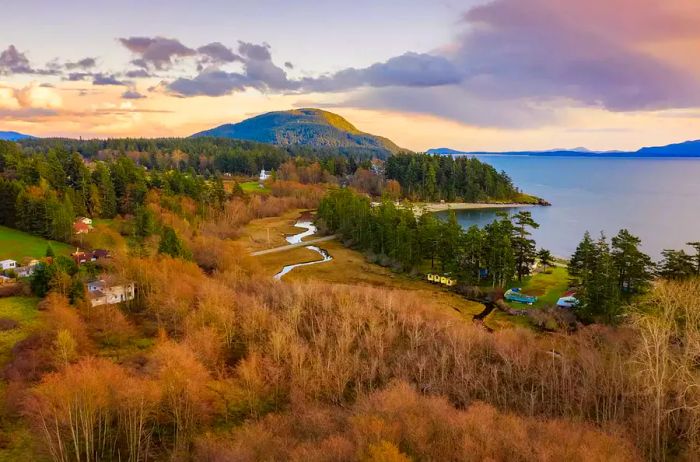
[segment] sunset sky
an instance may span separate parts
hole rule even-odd
[[[265,112],[300,107],[319,107],[341,114],[362,130],[387,136],[401,146],[415,150],[446,146],[468,150],[548,149],[553,148],[628,149],[700,138],[700,0],[357,0],[353,1],[267,0],[164,0],[107,2],[99,0],[3,0],[0,9],[5,20],[0,35],[0,130],[13,130],[38,136],[103,137],[140,136],[182,136]]]

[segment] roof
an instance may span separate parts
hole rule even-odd
[[[73,228],[76,233],[87,233],[91,229],[89,225],[86,224],[81,221],[77,221],[73,224]]]

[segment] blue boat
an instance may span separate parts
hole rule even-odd
[[[537,302],[537,297],[533,296],[526,295],[521,293],[521,288],[513,288],[505,292],[504,297],[507,301],[522,303],[531,305]]]

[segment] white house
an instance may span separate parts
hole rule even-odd
[[[0,261],[0,270],[4,271],[7,270],[13,270],[17,268],[17,263],[15,260],[7,259],[5,260]]]
[[[262,169],[260,173],[259,180],[259,185],[262,189],[264,186],[264,182],[270,178],[270,176],[266,171],[265,169]]]
[[[133,300],[135,296],[135,283],[109,285],[105,280],[98,280],[87,283],[88,297],[92,306],[96,306],[120,303],[126,301]]]

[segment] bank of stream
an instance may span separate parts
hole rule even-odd
[[[321,259],[307,262],[302,262],[284,266],[282,270],[276,274],[275,273],[274,279],[279,280],[295,268],[299,267],[312,265],[327,262],[332,260],[332,257],[326,250],[316,246],[310,245],[305,247],[305,248],[318,253],[321,257]],[[306,229],[303,232],[286,237],[286,241],[290,244],[297,244],[302,243],[303,239],[316,234],[317,230],[316,226],[310,221],[298,221],[295,225],[295,227]]]

